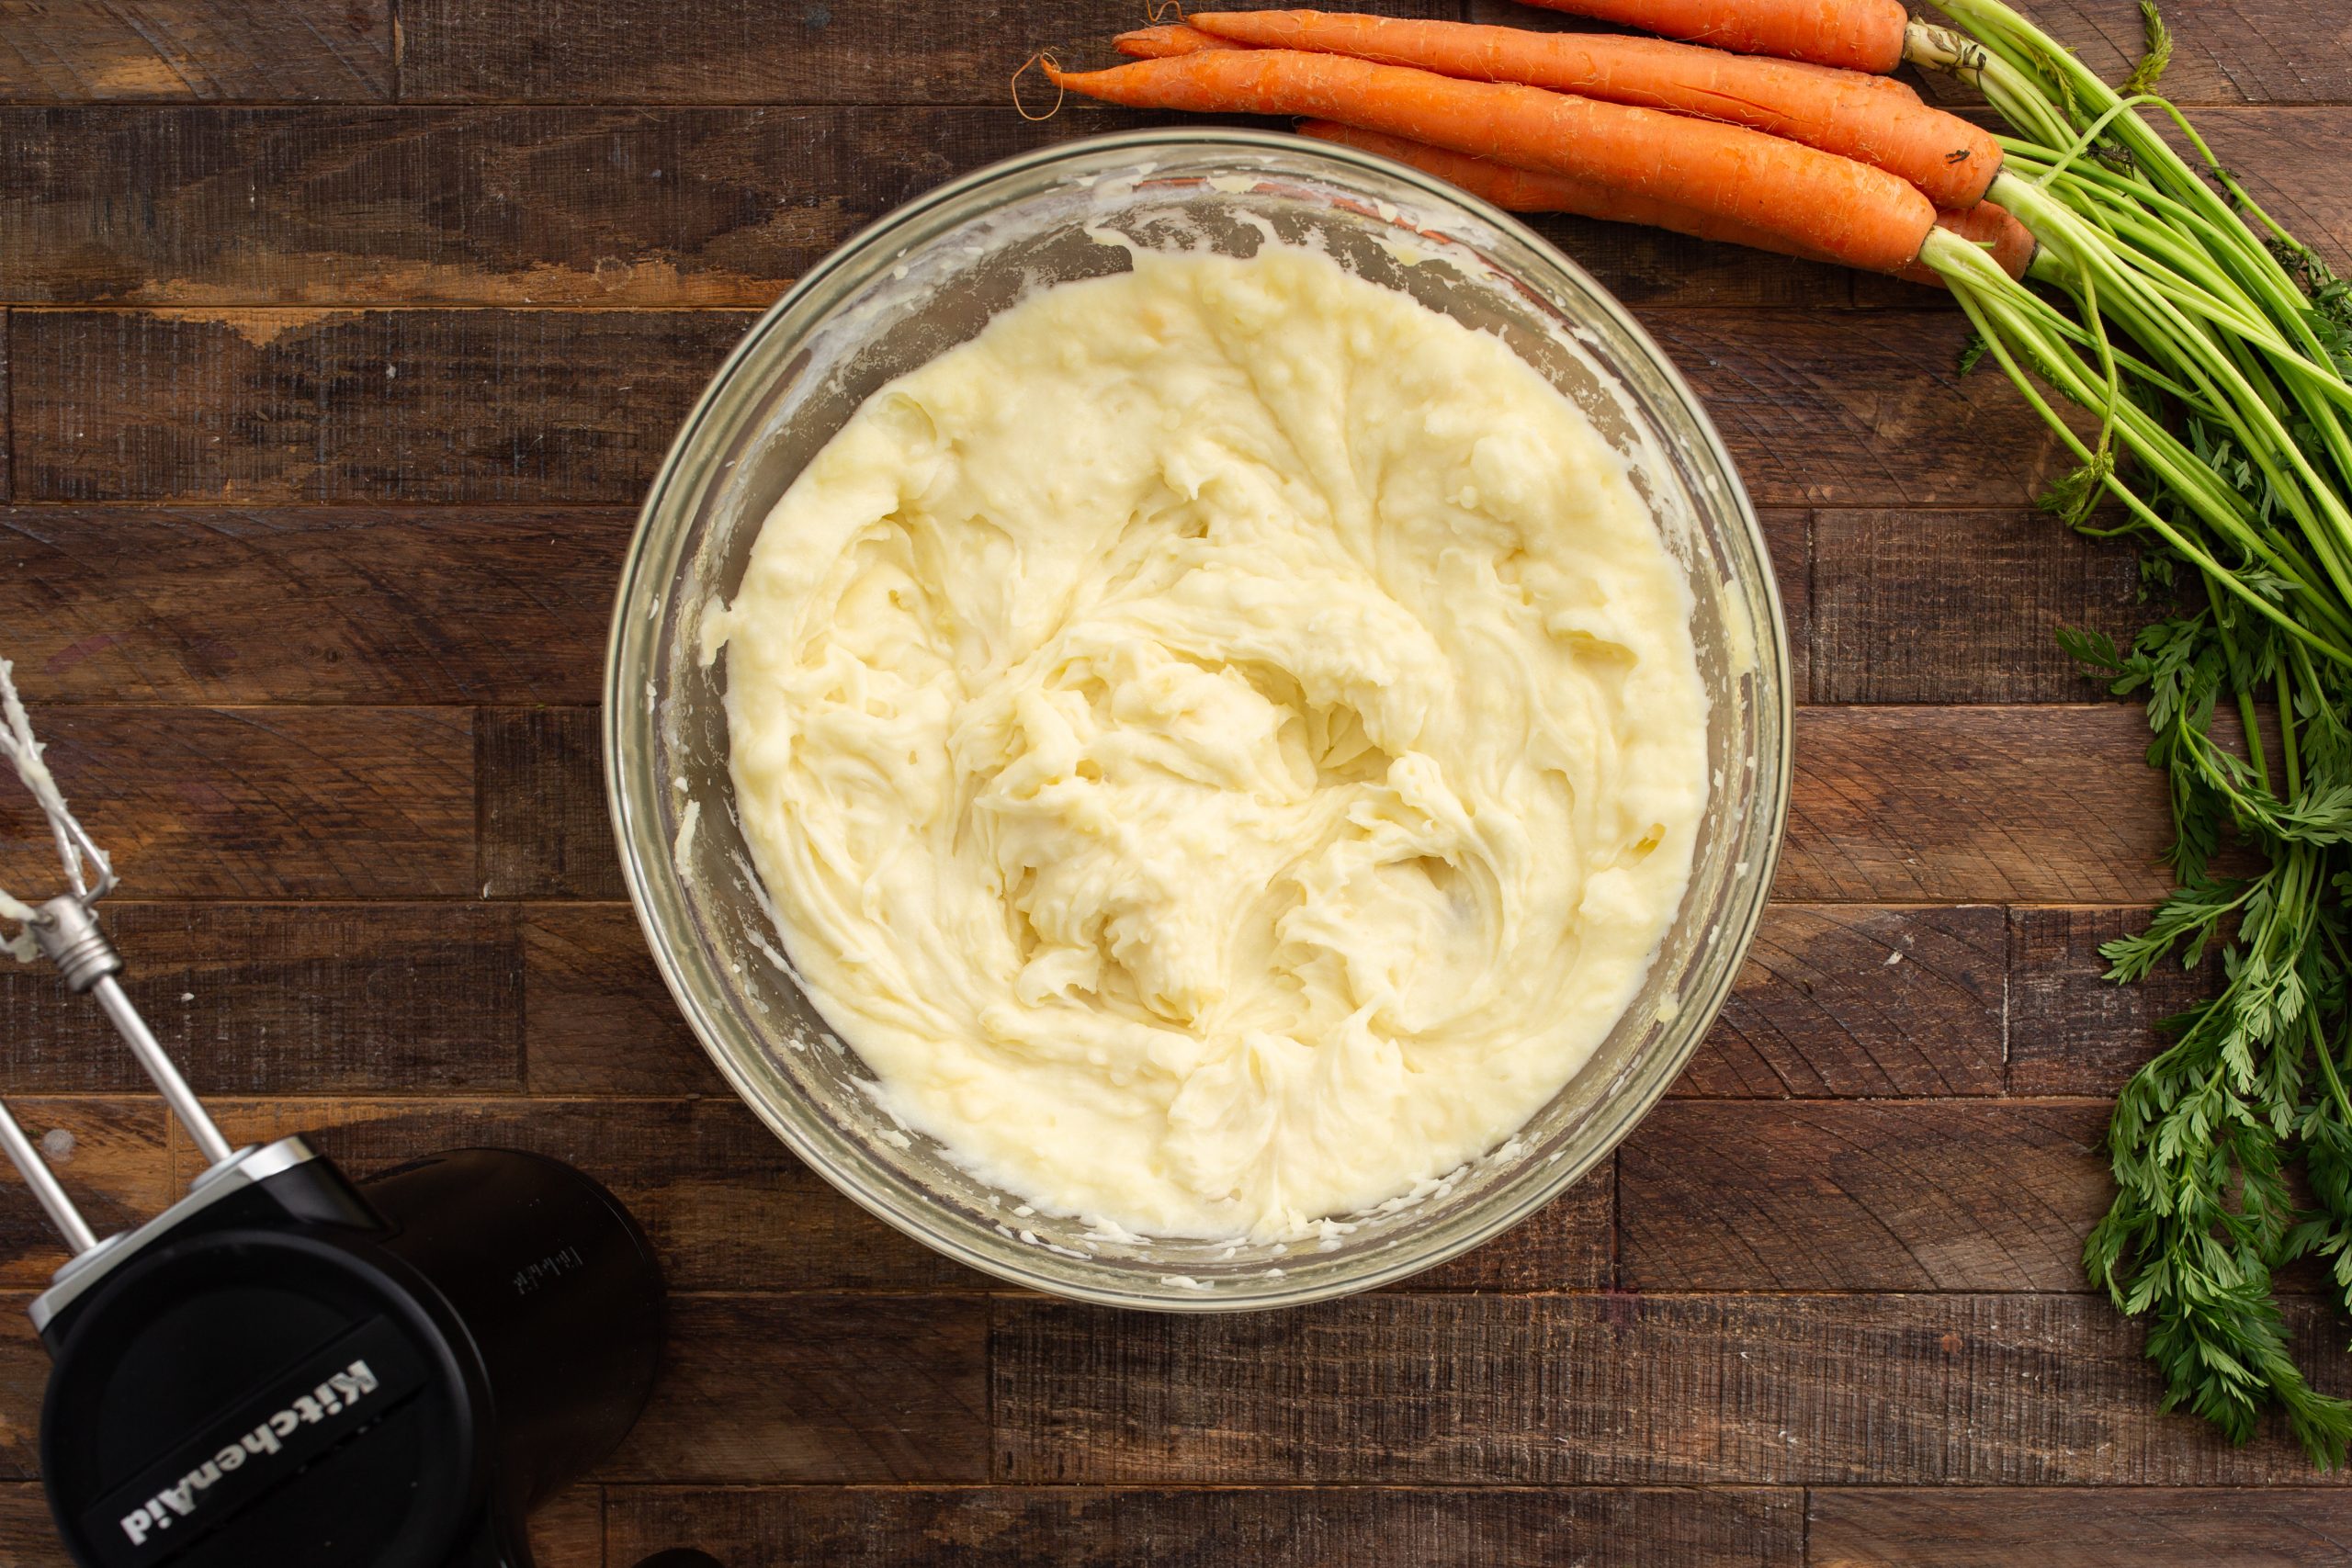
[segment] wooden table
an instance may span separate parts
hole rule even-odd
[[[628,1447],[539,1519],[544,1563],[572,1568],[702,1542],[730,1563],[1724,1564],[2343,1562],[2352,1506],[2276,1436],[2235,1451],[2188,1418],[2160,1415],[2137,1330],[2085,1291],[2075,1251],[2108,1190],[2094,1144],[2109,1098],[2185,987],[2105,987],[2093,950],[2163,890],[2164,809],[2138,716],[2075,679],[2051,640],[2058,624],[2130,625],[2134,566],[2027,510],[2053,448],[1996,375],[1956,376],[1961,319],[1926,290],[1647,232],[1562,221],[1547,231],[1632,303],[1705,396],[1768,519],[1799,673],[1798,780],[1778,899],[1732,1005],[1679,1087],[1599,1174],[1511,1235],[1403,1288],[1284,1315],[1178,1321],[1099,1312],[994,1287],[872,1223],[794,1162],[727,1092],[674,1016],[622,897],[597,775],[595,716],[607,598],[640,491],[688,400],[759,309],[854,228],[944,177],[1033,145],[1137,121],[1078,105],[1030,125],[1004,107],[1022,54],[1134,23],[1134,0],[922,6],[888,0],[0,0],[1,632],[67,787],[129,879],[113,917],[141,1003],[236,1137],[306,1130],[361,1170],[458,1141],[509,1142],[571,1158],[623,1194],[662,1246],[677,1294],[668,1379]],[[2338,255],[2352,243],[2352,2],[2173,0],[2176,90],[2253,188]],[[103,1229],[159,1209],[193,1156],[88,1009],[17,971],[0,976],[0,1083]],[[18,1309],[59,1257],[19,1184],[0,1180],[0,1563],[58,1564],[32,1474],[41,1355]],[[2078,0],[2052,25],[2112,73],[2136,39],[2127,0]],[[2345,1387],[2344,1331],[2305,1285],[2290,1313],[2324,1383]],[[17,796],[0,807],[0,884],[33,882],[40,849]]]

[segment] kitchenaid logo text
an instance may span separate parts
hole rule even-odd
[[[285,1439],[305,1426],[315,1426],[342,1415],[380,1386],[367,1359],[358,1359],[257,1424],[254,1429],[223,1445],[214,1456],[121,1517],[120,1526],[133,1547],[146,1544],[154,1531],[169,1529],[176,1519],[191,1515],[209,1489],[246,1464],[281,1454]]]

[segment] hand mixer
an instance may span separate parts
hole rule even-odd
[[[56,1527],[75,1562],[100,1568],[532,1568],[522,1523],[528,1510],[616,1448],[648,1399],[663,1336],[662,1279],[640,1226],[604,1187],[560,1161],[511,1149],[472,1148],[433,1155],[356,1183],[299,1136],[233,1150],[119,986],[122,961],[100,928],[95,907],[117,884],[108,860],[66,807],[0,660],[0,745],[50,821],[70,890],[33,907],[0,894],[0,917],[21,923],[17,956],[47,955],[72,991],[95,997],[208,1162],[182,1199],[138,1227],[99,1238],[3,1103],[0,1142],[73,1251],[30,1314],[53,1362],[40,1422],[40,1463]],[[667,1552],[642,1568],[718,1567],[700,1553]]]

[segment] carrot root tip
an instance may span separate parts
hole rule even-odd
[[[1051,118],[1062,106],[1067,91],[1062,80],[1064,73],[1052,50],[1038,51],[1023,61],[1011,77],[1012,106],[1024,120],[1035,122]],[[1021,80],[1034,67],[1040,69],[1056,86],[1057,90],[1053,104],[1042,113],[1031,113],[1021,100]]]

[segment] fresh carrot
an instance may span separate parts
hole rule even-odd
[[[1700,238],[1813,259],[1825,259],[1794,247],[1785,237],[1715,215],[1633,195],[1565,175],[1518,168],[1493,160],[1331,121],[1309,119],[1297,126],[1301,134],[1372,152],[1424,171],[1507,210],[1523,212],[1554,211],[1669,230]]]
[[[1161,59],[1209,50],[1232,50],[1248,46],[1221,39],[1185,24],[1150,26],[1119,34],[1112,41],[1120,53],[1135,58]]]
[[[1892,101],[1874,85],[1885,78],[1764,60],[1657,39],[1599,34],[1547,33],[1510,28],[1302,10],[1200,13],[1188,18],[1192,29],[1250,45],[1335,53],[1473,80],[1520,83],[1584,96],[1738,124],[1871,164],[1909,181],[1939,206],[1967,207],[1982,197],[2000,168],[2001,152],[1991,135],[1958,117],[1910,99]]]
[[[1326,120],[1306,120],[1296,128],[1303,135],[1377,153],[1431,174],[1509,211],[1561,212],[1661,228],[1700,238],[1822,261],[1831,258],[1792,247],[1781,236],[1662,202],[1642,202],[1571,177],[1512,167],[1494,161]],[[1938,209],[1936,224],[1985,247],[2011,277],[2022,277],[2036,251],[2037,242],[2018,220],[1996,204],[1982,201],[1966,209]],[[1944,288],[1941,276],[1916,262],[1895,271],[1895,276],[1930,287]]]
[[[1332,119],[1525,168],[1566,175],[1621,194],[1708,214],[1861,269],[1891,272],[1913,261],[1934,222],[1933,206],[1898,177],[1851,160],[1738,127],[1564,95],[1518,85],[1476,83],[1333,55],[1272,50],[1202,51],[1087,73],[1069,73],[1046,61],[1046,72],[1059,86],[1129,107],[1204,112],[1292,115]]]
[[[1207,49],[1249,47],[1228,39],[1219,38],[1188,24],[1153,25],[1116,35],[1112,42],[1118,51],[1132,58],[1166,58]],[[1815,78],[1826,85],[1866,87],[1878,95],[1894,96],[1915,106],[1923,102],[1915,89],[1897,78],[1782,59],[1776,62],[1781,69]],[[1601,35],[1616,39],[1620,35]]]
[[[1903,60],[1908,16],[1902,0],[1522,0],[1529,4],[1742,53],[1772,56],[1882,74],[1893,71]]]

